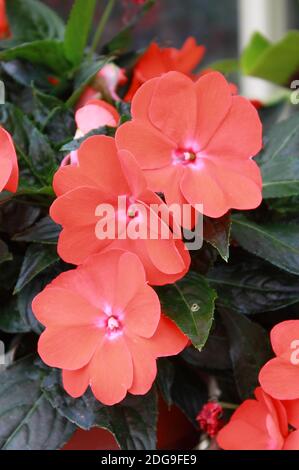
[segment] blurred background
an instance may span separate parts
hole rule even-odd
[[[182,0],[157,0],[157,4],[143,21],[138,26],[135,36],[135,47],[140,48],[145,47],[153,38],[163,45],[170,44],[179,47],[187,36],[192,35],[200,42],[207,46],[206,63],[228,57],[236,57],[240,46],[238,39],[238,26],[240,22],[240,4],[247,10],[243,16],[243,22],[248,19],[250,29],[254,19],[259,26],[261,21],[260,9],[262,4],[266,5],[266,19],[262,18],[262,22],[268,21],[268,28],[276,29],[280,29],[280,23],[285,23],[284,15],[287,19],[286,27],[290,29],[299,26],[299,0]],[[133,13],[130,0],[117,0],[113,18],[106,36],[112,36],[119,28]],[[74,0],[44,0],[45,3],[55,8],[65,18]],[[98,5],[95,24],[100,17],[105,1],[98,0]],[[275,31],[278,35],[281,31]],[[251,10],[248,14],[247,8]]]

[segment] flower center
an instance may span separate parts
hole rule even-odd
[[[197,157],[196,153],[192,150],[188,149],[177,149],[174,154],[173,159],[173,163],[176,164],[181,164],[185,165],[190,163],[194,163],[195,162]]]
[[[120,326],[119,322],[117,318],[113,316],[111,316],[108,318],[107,325],[107,329],[110,331],[114,331],[120,328]]]

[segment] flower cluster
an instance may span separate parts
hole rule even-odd
[[[76,109],[77,138],[84,138],[80,147],[65,157],[53,180],[53,187],[57,197],[50,209],[51,218],[62,227],[58,244],[58,253],[64,261],[78,266],[58,276],[34,299],[32,307],[36,317],[45,328],[39,339],[38,350],[43,361],[50,366],[62,369],[64,389],[73,397],[81,396],[89,385],[98,400],[109,406],[119,402],[128,394],[145,394],[151,387],[156,375],[156,361],[158,357],[178,354],[187,345],[188,339],[171,320],[161,313],[160,301],[151,286],[174,283],[186,274],[190,265],[190,255],[184,244],[180,227],[185,224],[170,211],[171,204],[189,205],[193,212],[187,226],[193,228],[199,213],[216,218],[233,209],[254,209],[260,204],[262,183],[259,168],[252,159],[262,147],[262,127],[256,110],[246,99],[233,95],[230,85],[220,73],[212,72],[199,77],[192,76],[192,71],[202,57],[205,49],[189,37],[180,51],[173,48],[161,49],[153,43],[137,63],[127,99],[132,99],[132,120],[120,125],[120,114],[106,99],[118,99],[116,86],[124,81],[124,71],[110,64],[99,73],[91,87],[85,90]],[[1,128],[2,147],[0,189],[16,191],[18,175],[15,151],[10,136]],[[122,228],[116,237],[104,238],[97,234],[104,219],[99,207],[106,204],[114,210],[110,218]],[[93,130],[104,126],[116,129],[115,138],[104,135],[86,136]],[[143,230],[145,237],[128,238],[121,235],[132,225]],[[155,234],[149,233],[148,216],[155,222]],[[121,209],[118,204],[120,197],[124,202]]]
[[[274,352],[277,357],[269,361],[260,371],[259,379],[261,386],[255,390],[255,399],[246,400],[234,413],[229,423],[218,433],[217,440],[220,447],[226,450],[299,450],[299,320],[292,320],[283,322],[275,326],[271,333],[271,341]]]

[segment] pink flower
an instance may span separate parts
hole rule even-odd
[[[186,346],[187,339],[171,320],[161,315],[159,299],[153,289],[147,285],[143,266],[136,255],[120,251],[110,251],[109,253],[92,256],[82,265],[76,269],[61,274],[34,299],[32,306],[35,316],[46,328],[40,337],[38,345],[38,352],[45,363],[63,370],[63,386],[72,397],[77,398],[84,394],[89,385],[96,398],[106,405],[112,405],[121,401],[128,392],[135,395],[145,394],[151,388],[157,372],[156,358],[177,354]]]
[[[231,89],[224,77],[218,72],[208,73],[194,83],[189,77],[177,72],[169,72],[161,77],[150,80],[139,89],[132,101],[132,121],[121,124],[116,133],[116,141],[119,149],[125,149],[133,153],[144,172],[150,188],[154,191],[163,192],[168,204],[189,204],[195,208],[199,203],[203,205],[202,212],[209,217],[219,218],[232,209],[246,210],[258,207],[262,200],[262,182],[260,170],[252,158],[262,149],[262,126],[257,112],[247,99],[239,96],[232,96]]]
[[[282,400],[290,400],[299,399],[299,320],[291,320],[280,323],[273,328],[271,332],[271,339],[272,347],[276,356],[275,358],[270,360],[260,371],[259,380],[261,385],[265,391],[275,398]]]
[[[255,392],[256,400],[247,400],[236,410],[228,424],[222,428],[218,434],[217,439],[219,446],[225,450],[299,450],[299,430],[293,431],[289,431],[288,423],[291,421],[288,415],[288,410],[283,403],[271,397],[259,387]]]
[[[138,255],[142,262],[146,271],[147,278],[150,284],[161,285],[174,282],[185,275],[190,265],[190,256],[181,239],[175,239],[166,219],[168,208],[158,196],[148,189],[145,179],[133,156],[128,152],[118,152],[113,137],[101,136],[91,136],[83,142],[78,151],[78,166],[69,166],[61,167],[55,175],[53,183],[55,192],[59,196],[53,204],[50,210],[51,218],[63,227],[58,244],[58,253],[67,263],[80,264],[90,255],[104,250],[117,248],[133,252]],[[97,237],[97,231],[99,225],[109,223],[104,215],[96,215],[99,204],[109,204],[114,211],[110,219],[116,232],[107,237]],[[146,236],[133,238],[127,235],[128,227],[136,224]],[[157,228],[153,237],[150,233],[150,223],[153,219]],[[161,215],[154,210],[155,205],[161,207]],[[119,207],[119,199],[122,195],[123,207]],[[118,236],[119,226],[124,237]],[[165,236],[161,236],[162,226]]]

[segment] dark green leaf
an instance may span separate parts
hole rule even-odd
[[[265,262],[256,258],[243,263],[233,264],[226,266],[217,266],[208,273],[208,278],[209,282],[216,290],[218,295],[217,300],[218,305],[237,311],[244,314],[253,314],[268,311],[274,311],[299,302],[299,281],[297,277],[288,274],[279,270]]]
[[[64,46],[65,55],[70,62],[75,65],[78,65],[82,59],[85,48],[87,44],[89,34],[92,23],[96,2],[96,0],[75,0],[71,12],[67,25],[65,33]]]
[[[6,261],[12,260],[12,255],[9,251],[8,247],[0,238],[0,264],[1,264]]]
[[[218,219],[215,219],[204,217],[203,226],[203,236],[206,241],[216,248],[219,253],[224,260],[228,262],[229,254],[229,248],[231,225],[231,217],[229,213]]]
[[[226,370],[231,369],[232,366],[229,354],[229,345],[225,329],[219,318],[217,318],[214,324],[215,326],[211,332],[205,346],[202,351],[198,351],[196,348],[192,347],[187,348],[181,353],[181,357],[189,364],[198,369],[207,369],[212,371],[217,370]]]
[[[23,333],[31,331],[31,327],[26,323],[21,315],[20,311],[18,307],[18,302],[16,298],[13,298],[0,307],[0,330],[1,330],[7,333]]]
[[[103,405],[95,399],[90,390],[81,398],[74,399],[67,395],[60,384],[60,372],[53,370],[43,383],[43,388],[50,403],[60,414],[83,429],[89,429],[93,427],[98,427],[106,429],[113,433],[117,441],[123,450],[148,450],[155,449],[156,443],[157,407],[157,398],[154,390],[143,396],[129,396],[121,403],[112,407]]]
[[[172,399],[171,390],[173,385],[175,373],[174,367],[172,363],[169,359],[163,358],[158,359],[158,365],[157,384],[162,395],[164,399],[168,406],[172,406]]]
[[[247,317],[225,310],[220,313],[226,328],[230,343],[230,352],[236,383],[241,400],[251,397],[254,390],[258,383],[258,375],[262,366],[270,359],[272,353],[268,333],[259,325],[250,321]]]
[[[299,225],[293,223],[285,224],[275,224],[259,225],[247,219],[241,215],[233,216],[233,236],[242,247],[248,251],[264,259],[278,267],[293,274],[299,274]]]
[[[46,398],[40,387],[43,374],[41,370],[36,367],[32,364],[32,359],[23,359],[0,373],[0,407],[1,411],[0,422],[0,446],[2,450],[53,450],[61,448],[70,438],[76,428],[69,421],[64,418],[54,409]]]
[[[45,245],[30,245],[26,251],[20,273],[14,290],[14,294],[19,292],[31,281],[39,274],[47,268],[57,262],[59,258],[57,254],[56,247],[49,246]]]
[[[22,289],[16,296],[19,310],[21,317],[30,330],[36,332],[34,333],[40,334],[43,330],[43,328],[34,315],[32,309],[32,302],[36,295],[37,295],[59,274],[64,270],[64,266],[62,266],[58,263],[53,264],[43,271],[24,287]]]
[[[18,152],[23,164],[28,167],[36,178],[45,185],[52,184],[52,178],[57,166],[55,159],[55,154],[46,135],[41,132],[35,125],[19,108],[12,104],[7,103],[1,107],[0,114],[0,121],[12,135]]]
[[[299,117],[296,113],[294,116],[271,127],[270,131],[266,137],[266,143],[265,148],[259,157],[263,178],[263,198],[276,198],[299,195],[299,152],[298,148],[299,144]]]
[[[6,7],[13,39],[22,42],[26,42],[41,39],[63,39],[64,33],[64,23],[56,13],[42,2],[35,0],[10,0],[6,2]]]
[[[263,36],[259,33],[254,34],[249,44],[245,50],[241,59],[241,65],[244,73],[250,75],[267,80],[280,85],[288,85],[291,77],[296,73],[299,68],[299,57],[298,53],[299,43],[299,31],[289,31],[283,39],[273,45]]]
[[[216,295],[215,291],[210,287],[204,277],[194,272],[189,272],[182,280],[172,285],[169,285],[158,289],[159,296],[161,301],[163,310],[179,327],[189,338],[195,346],[201,351],[207,339],[213,322],[214,306]]]
[[[26,60],[34,64],[42,65],[60,75],[69,70],[70,69],[70,65],[64,55],[63,47],[63,43],[60,41],[52,39],[44,39],[42,40],[37,40],[32,42],[24,43],[14,47],[0,51],[0,60],[5,61],[11,61],[17,59],[21,59]]]
[[[19,241],[23,241],[36,243],[51,244],[57,244],[58,239],[61,229],[61,227],[54,222],[48,215],[40,220],[34,225],[28,229],[14,236],[12,240]]]
[[[175,377],[172,389],[172,395],[173,401],[184,413],[195,426],[198,427],[196,423],[196,417],[203,406],[208,400],[208,393],[207,386],[199,375],[197,375],[195,371],[187,367],[187,364],[176,361],[175,364]]]

